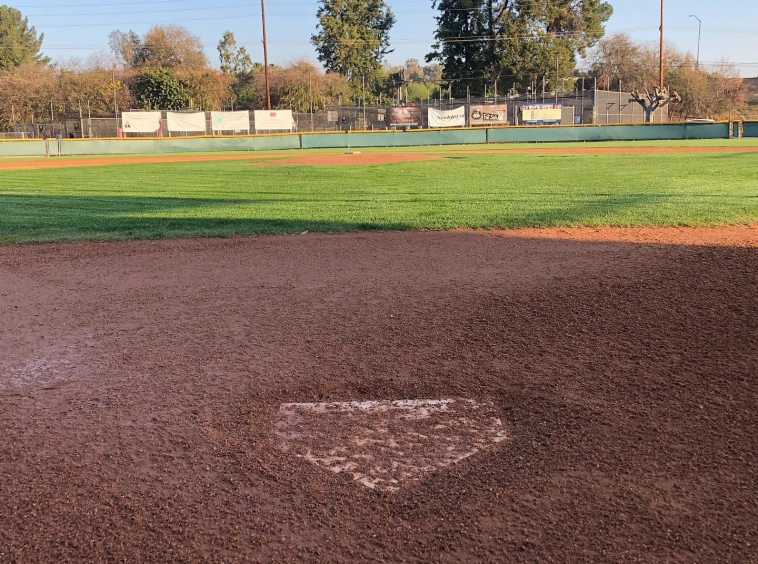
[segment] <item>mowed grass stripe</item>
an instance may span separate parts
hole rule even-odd
[[[0,172],[0,242],[29,242],[88,239],[101,240],[199,235],[220,235],[368,229],[427,229],[597,225],[710,225],[758,222],[758,153],[679,153],[578,155],[536,154],[467,154],[461,151],[444,160],[363,166],[263,166],[244,161],[210,161],[139,164],[73,168],[8,170]]]

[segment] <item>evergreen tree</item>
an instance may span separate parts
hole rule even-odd
[[[380,86],[382,75],[382,60],[385,55],[392,52],[389,48],[389,32],[395,21],[394,16],[384,0],[320,0],[320,6],[317,12],[318,24],[318,33],[312,36],[311,41],[316,48],[319,59],[327,70],[335,72],[348,78],[355,93],[360,94],[365,79],[366,91],[377,91]]]
[[[0,5],[0,71],[17,67],[25,63],[39,63],[46,64],[51,60],[41,54],[40,49],[45,34],[37,35],[34,26],[28,26],[28,19],[23,17],[20,11],[7,5]]]
[[[544,79],[547,89],[553,89],[560,85],[561,79],[573,74],[577,58],[581,56],[603,36],[605,24],[613,13],[610,4],[602,0],[435,0],[432,6],[439,10],[433,51],[426,56],[427,62],[438,60],[443,66],[443,80],[453,81],[455,96],[464,94],[468,84],[472,94],[481,95],[486,84],[492,86],[496,81],[501,92],[515,84],[518,89],[523,90],[534,81],[541,85]]]
[[[185,87],[172,70],[164,68],[156,68],[146,70],[138,75],[131,90],[140,107],[144,109],[177,110],[187,108],[190,98]]]

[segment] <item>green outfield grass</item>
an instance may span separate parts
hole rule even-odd
[[[370,229],[428,229],[596,225],[710,225],[758,222],[758,152],[727,152],[581,155],[535,154],[474,154],[465,151],[490,148],[470,146],[462,148],[414,148],[403,151],[434,151],[446,160],[363,166],[256,166],[260,159],[174,163],[128,164],[69,168],[0,170],[0,243],[88,239],[101,240],[199,235],[220,235]],[[708,146],[735,145],[734,141],[689,143]],[[661,145],[657,142],[633,145]]]

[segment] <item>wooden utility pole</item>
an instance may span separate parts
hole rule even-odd
[[[664,0],[661,0],[660,28],[660,47],[659,51],[660,55],[659,62],[659,88],[662,90],[664,86]]]
[[[267,50],[266,28],[265,15],[264,0],[261,0],[262,24],[262,36],[264,60],[264,74],[266,93],[267,109],[271,111],[270,89],[268,69]]]

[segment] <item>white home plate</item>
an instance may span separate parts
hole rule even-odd
[[[457,462],[507,438],[505,430],[491,403],[464,399],[444,399],[440,400],[410,400],[315,403],[290,403],[281,405],[275,433],[280,448],[337,473],[346,472],[363,485],[385,491],[397,491],[403,482],[420,478],[422,474]]]

